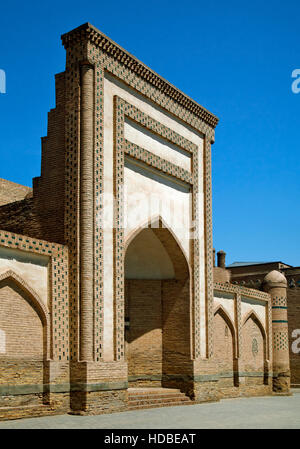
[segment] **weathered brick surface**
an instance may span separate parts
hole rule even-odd
[[[220,267],[214,267],[213,270],[213,274],[214,282],[218,282],[223,283],[230,282],[230,271]]]
[[[0,418],[43,415],[70,411],[75,414],[108,413],[125,410],[128,406],[128,380],[135,385],[163,386],[179,390],[195,402],[212,401],[224,397],[270,393],[270,386],[259,372],[264,372],[261,335],[249,319],[240,335],[239,321],[231,323],[219,312],[214,317],[213,300],[211,213],[211,151],[217,119],[160,78],[87,24],[62,38],[67,51],[66,72],[56,75],[56,107],[49,112],[47,136],[42,138],[41,175],[33,180],[33,198],[22,198],[24,191],[18,187],[19,201],[0,206],[0,229],[22,234],[3,233],[0,243],[7,247],[49,256],[49,291],[46,318],[42,323],[34,305],[12,281],[0,284],[0,327],[8,334],[6,357],[0,355],[0,366],[3,374],[0,381]],[[191,219],[195,220],[195,233],[197,237],[199,222],[205,222],[198,238],[191,242],[189,256],[185,256],[180,244],[162,224],[154,231],[173,263],[175,279],[124,280],[125,241],[122,226],[112,233],[113,266],[112,301],[107,310],[104,295],[105,276],[105,240],[101,224],[103,209],[101,196],[104,192],[104,127],[108,126],[113,136],[114,151],[110,162],[113,179],[112,188],[118,200],[114,218],[121,224],[123,219],[122,194],[117,190],[124,181],[124,108],[134,112],[132,119],[161,138],[191,154],[191,172],[181,169],[175,164],[140,148],[139,152],[150,167],[187,184],[191,190]],[[177,118],[203,137],[203,162],[198,160],[198,146],[121,99],[114,99],[112,117],[104,118],[104,80],[105,72],[125,83],[147,104],[153,102],[172,119]],[[215,268],[215,281],[226,291],[231,276],[222,268]],[[109,350],[103,352],[104,339],[105,315],[113,317]],[[129,329],[126,334],[127,347],[124,352],[124,317],[129,319]],[[203,215],[196,199],[198,191],[204,196]],[[204,285],[199,281],[202,268],[206,275]],[[253,338],[258,344],[258,351],[253,355]],[[18,196],[11,190],[8,199]],[[238,287],[233,294],[241,295]]]
[[[189,282],[183,284],[177,281],[145,280],[127,280],[127,295],[126,316],[129,320],[129,328],[126,332],[128,371],[129,378],[132,385],[161,385],[161,380],[165,387],[178,385],[173,376],[191,374],[191,358],[189,318]]]
[[[64,243],[65,184],[65,116],[65,73],[60,73],[55,76],[56,88],[56,107],[49,112],[48,117],[48,122],[47,137],[42,137],[42,150],[41,173],[40,177],[34,178],[33,187],[35,209],[40,225],[42,234],[44,239],[61,243]]]
[[[166,281],[163,282],[163,337],[163,373],[165,376],[164,386],[175,386],[167,376],[175,376],[178,374],[187,375],[191,374],[192,349],[191,344],[191,326],[189,318],[190,314],[190,281],[183,276],[182,280]]]
[[[38,218],[33,198],[26,198],[26,199],[12,203],[4,205],[0,207],[0,229],[5,230],[16,233],[30,236],[38,238],[43,238],[43,234],[41,228],[41,224]]]
[[[299,340],[300,334],[300,285],[296,284],[296,286],[292,288],[288,288],[287,293],[288,315],[289,339],[290,355],[291,377],[291,383],[294,384],[300,385],[300,343],[294,345],[295,347],[293,352],[293,342],[295,342],[296,338],[292,336],[294,331],[299,330],[297,333]],[[300,276],[298,276],[297,280],[300,281]]]
[[[43,325],[39,316],[32,306],[29,296],[10,279],[5,279],[0,282],[0,328],[5,336],[5,346],[4,350],[0,352],[0,359],[5,358],[7,360],[12,359],[43,360],[44,351],[43,336]]]
[[[32,189],[29,187],[18,184],[4,179],[0,179],[0,206],[10,203],[23,200],[27,197],[33,196],[32,195]]]
[[[234,356],[234,337],[230,327],[223,317],[218,312],[214,318],[214,359],[220,373],[231,373],[231,379],[227,381],[228,385],[233,384],[233,372],[234,368],[233,364]]]
[[[128,290],[127,306],[129,322],[129,328],[126,332],[126,348],[128,364],[128,375],[135,377],[139,375],[150,376],[162,376],[162,370],[162,296],[161,292],[162,288],[160,280],[127,280]],[[143,382],[147,385],[147,380]]]
[[[233,282],[243,286],[261,289],[263,280],[267,273],[274,269],[281,271],[286,276],[287,282],[287,301],[288,321],[289,343],[290,368],[291,370],[291,385],[300,385],[300,352],[293,352],[292,347],[293,341],[296,339],[292,337],[293,330],[300,329],[300,271],[299,267],[290,267],[287,265],[280,262],[273,262],[275,263],[253,265],[231,268],[231,274]]]
[[[117,390],[115,391],[87,392],[83,392],[73,393],[71,397],[71,413],[76,414],[82,415],[87,414],[101,414],[117,412],[124,411],[127,409],[128,395],[127,390]]]
[[[264,372],[265,348],[264,340],[261,331],[257,325],[252,318],[249,318],[243,326],[242,329],[242,338],[241,359],[240,368],[242,372]]]

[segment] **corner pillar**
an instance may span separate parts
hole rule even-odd
[[[285,276],[281,273],[274,270],[266,276],[263,282],[263,289],[271,295],[272,307],[272,322],[273,344],[273,391],[276,393],[284,393],[289,394],[290,390],[290,366],[289,353],[288,330],[287,305],[287,282]]]

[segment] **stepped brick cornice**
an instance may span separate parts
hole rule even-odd
[[[93,43],[105,52],[123,64],[139,76],[154,86],[162,92],[167,95],[189,111],[201,119],[209,125],[215,128],[219,120],[216,116],[200,105],[152,70],[97,29],[89,23],[86,23],[61,36],[63,45],[66,49],[81,41],[88,40]]]

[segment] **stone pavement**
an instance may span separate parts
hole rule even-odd
[[[0,429],[132,429],[225,429],[300,429],[300,389],[293,391],[293,396],[226,399],[216,403],[206,403],[197,405],[169,407],[110,414],[111,415],[83,416],[63,415],[47,417],[22,419],[18,420],[0,422]]]

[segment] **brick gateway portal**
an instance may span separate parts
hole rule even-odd
[[[182,374],[190,375],[191,362],[190,313],[191,306],[190,299],[190,281],[188,264],[181,248],[169,229],[165,228],[161,220],[151,224],[153,228],[148,228],[135,232],[128,243],[125,260],[125,334],[128,369],[128,377],[130,386],[161,386],[166,387],[182,385]]]
[[[7,201],[0,205],[0,418],[57,413],[105,413],[129,409],[131,389],[151,386],[169,388],[194,403],[231,396],[269,394],[274,391],[289,392],[289,363],[286,300],[286,280],[280,272],[273,271],[266,276],[261,291],[231,284],[224,267],[213,267],[211,172],[211,150],[218,118],[181,92],[93,27],[87,23],[62,36],[66,52],[66,68],[56,76],[56,106],[48,114],[48,133],[42,140],[41,175],[33,179],[33,190],[7,185]],[[22,351],[14,343],[20,338]],[[24,339],[26,333],[35,337]]]

